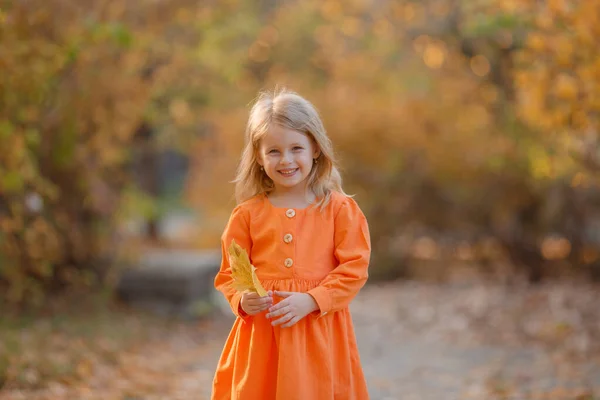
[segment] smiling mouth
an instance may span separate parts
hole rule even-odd
[[[298,172],[298,168],[293,169],[279,170],[278,172],[282,175],[286,177],[288,177],[294,175],[297,170]]]

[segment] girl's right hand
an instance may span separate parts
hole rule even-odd
[[[261,297],[255,292],[244,292],[241,298],[240,305],[243,311],[247,314],[252,316],[257,314],[263,311],[268,309],[273,303],[273,295],[272,291],[268,291],[267,296]]]

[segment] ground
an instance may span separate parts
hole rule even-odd
[[[372,399],[440,399],[444,400],[475,399],[562,399],[592,400],[600,397],[600,290],[592,285],[559,283],[532,287],[477,283],[441,284],[397,282],[367,286],[358,296],[351,306],[362,360]],[[17,372],[9,367],[0,396],[1,400],[82,399],[169,399],[180,400],[208,398],[214,368],[232,321],[229,317],[217,314],[200,322],[167,321],[153,318],[139,318],[129,315],[114,322],[107,316],[103,328],[107,332],[128,331],[127,339],[120,339],[99,329],[87,336],[94,345],[58,330],[49,333],[48,341],[63,341],[63,358],[75,364],[64,375],[44,373],[38,362],[22,363],[23,355],[12,355],[13,363],[19,361],[21,369]],[[77,356],[67,354],[78,346],[80,350]],[[55,359],[62,356],[54,344]],[[27,340],[26,329],[19,340]],[[28,358],[35,359],[44,348]]]

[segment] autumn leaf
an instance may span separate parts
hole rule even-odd
[[[245,250],[236,243],[233,239],[228,249],[229,260],[231,267],[233,280],[232,285],[236,290],[241,291],[249,290],[258,293],[261,297],[267,295],[267,293],[259,281],[255,272],[256,268],[250,262],[248,255]]]

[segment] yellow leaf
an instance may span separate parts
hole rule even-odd
[[[236,290],[241,291],[249,290],[258,293],[259,296],[266,296],[267,293],[261,284],[255,272],[256,268],[251,264],[248,255],[245,250],[232,240],[231,244],[228,249],[229,260],[232,272],[233,281],[232,285]]]

